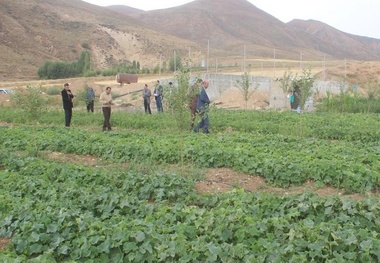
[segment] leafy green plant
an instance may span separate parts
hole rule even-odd
[[[375,80],[371,79],[367,81],[365,90],[368,101],[368,112],[372,111],[371,110],[371,107],[375,100],[379,100],[380,98],[380,84],[378,80],[377,79]]]
[[[90,70],[90,53],[87,51],[83,51],[80,55],[77,61],[73,62],[46,61],[38,70],[37,74],[40,79],[55,79],[73,77],[82,76],[86,71]]]
[[[292,80],[298,77],[297,76],[297,75],[294,76],[291,72],[287,71],[285,71],[282,77],[279,81],[280,81],[280,86],[283,92],[285,98],[284,101],[284,107],[287,107],[287,100],[286,98],[289,93],[293,91],[293,87]]]
[[[14,103],[16,108],[21,109],[24,113],[28,121],[33,121],[35,124],[41,118],[42,114],[46,111],[46,107],[43,105],[46,105],[47,99],[46,97],[42,95],[42,85],[27,85],[26,89],[17,91],[11,96],[11,99]]]
[[[301,90],[300,99],[300,103],[301,109],[304,109],[307,99],[311,97],[314,93],[313,86],[315,80],[315,76],[313,76],[311,72],[311,68],[307,68],[309,69],[304,69],[301,76],[293,81],[293,85],[297,85],[300,89]]]
[[[55,86],[51,87],[48,87],[46,90],[46,94],[51,95],[59,95],[61,91],[61,89],[59,87]]]
[[[47,98],[42,95],[41,85],[28,85],[25,90],[16,91],[11,98],[17,108],[21,109],[24,113],[24,115],[27,119],[27,121],[31,121],[34,128],[37,124],[42,115],[46,112]],[[29,142],[35,146],[28,149],[33,156],[34,155],[38,154],[38,148],[36,142],[36,138],[32,138],[34,139]],[[36,137],[35,129],[33,133]]]
[[[237,80],[236,82],[236,85],[241,92],[242,95],[245,102],[245,107],[247,110],[247,106],[249,98],[251,97],[253,93],[259,86],[259,84],[256,85],[252,90],[251,85],[251,84],[249,80],[249,76],[247,72],[246,72],[241,76],[241,80]]]
[[[175,71],[182,68],[183,64],[182,66],[181,58],[180,56],[176,54],[176,55],[171,56],[169,60],[169,69],[174,72]]]

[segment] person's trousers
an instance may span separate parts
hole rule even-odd
[[[159,96],[157,96],[155,97],[157,110],[159,112],[163,112],[162,102],[162,98]]]
[[[103,131],[106,131],[108,129],[109,132],[111,129],[110,121],[111,113],[111,107],[102,107],[103,115],[104,116]]]
[[[91,112],[89,111],[94,112],[94,101],[92,100],[90,101],[88,101],[87,106],[87,111],[89,112]]]
[[[150,104],[148,100],[144,99],[144,105],[145,113],[147,113],[151,114]]]
[[[195,126],[194,132],[199,132],[200,129],[203,128],[203,133],[209,133],[209,122],[208,113],[203,111],[203,112],[200,113],[201,120],[196,127]]]
[[[66,109],[64,110],[65,114],[65,125],[66,127],[70,127],[72,116],[72,109],[70,108],[71,109]]]

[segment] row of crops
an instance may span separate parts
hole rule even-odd
[[[378,115],[336,115],[230,111],[215,110],[210,113],[212,134],[206,135],[177,131],[170,114],[153,115],[114,113],[112,118],[116,131],[105,133],[100,132],[101,113],[89,114],[74,112],[73,128],[63,128],[62,112],[48,112],[38,125],[22,125],[20,114],[11,119],[13,111],[6,113],[0,112],[0,120],[13,123],[1,128],[0,171],[0,238],[8,238],[12,241],[5,250],[0,251],[0,259],[4,262],[270,262],[374,262],[380,261],[380,204],[377,194],[380,184],[380,120]],[[174,165],[204,169],[212,167],[227,167],[253,175],[262,176],[268,183],[283,187],[302,184],[311,180],[321,186],[327,185],[362,194],[362,201],[342,196],[320,197],[312,193],[283,196],[266,193],[250,193],[237,189],[222,194],[202,195],[193,190],[197,177],[185,176],[181,169],[171,172],[166,168]],[[72,160],[60,161],[45,158],[48,152],[69,153]],[[96,165],[78,164],[75,158],[83,155],[90,155],[98,160]]]

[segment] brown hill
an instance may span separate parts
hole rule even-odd
[[[242,46],[246,45],[247,51],[257,56],[272,57],[274,48],[278,58],[298,60],[300,52],[311,59],[319,59],[324,56],[328,58],[368,60],[380,59],[380,55],[378,47],[380,40],[372,39],[350,35],[330,27],[329,34],[340,36],[335,42],[321,34],[312,34],[295,22],[286,24],[259,9],[246,0],[197,0],[178,7],[161,10],[156,10],[142,13],[140,12],[129,15],[143,22],[146,26],[162,32],[191,40],[203,45],[209,39],[211,48],[222,50],[228,50],[234,53],[241,52]],[[341,39],[347,40],[342,43]]]
[[[91,51],[92,67],[102,69],[123,62],[139,61],[142,67],[151,67],[158,63],[159,52],[165,47],[170,48],[173,42],[187,47],[196,45],[188,41],[146,28],[141,27],[139,22],[130,17],[125,16],[108,9],[77,0],[46,0],[42,1],[36,0],[21,1],[3,0],[0,6],[0,61],[0,80],[19,79],[35,79],[38,69],[46,60],[57,61],[75,61],[81,52],[87,48]]]
[[[340,54],[340,56],[334,56],[340,58],[347,58],[362,60],[377,60],[380,56],[380,40],[367,37],[357,36],[340,31],[324,23],[313,20],[299,20],[295,19],[286,24],[301,30],[321,40],[325,43],[329,43],[329,45],[324,45],[325,52],[331,54]]]
[[[77,0],[31,0],[25,1],[3,0],[0,7],[0,80],[21,79],[35,79],[38,68],[47,60],[58,61],[75,61],[79,56],[80,52],[87,49],[91,54],[93,69],[103,69],[122,62],[129,63],[137,60],[142,67],[153,68],[161,62],[168,62],[174,51],[182,57],[190,55],[193,61],[198,64],[208,56],[228,60],[232,63],[237,63],[235,58],[241,59],[244,45],[247,56],[267,59],[273,57],[274,49],[277,58],[298,60],[301,51],[305,59],[320,60],[322,56],[328,59],[340,59],[375,60],[380,58],[380,40],[350,35],[327,26],[323,26],[312,21],[296,21],[286,24],[257,8],[246,0],[199,0],[177,7],[152,11],[143,11],[123,6],[101,7]],[[321,30],[310,30],[311,24],[319,26]]]

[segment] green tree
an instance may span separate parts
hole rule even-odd
[[[22,110],[24,114],[23,115],[27,120],[33,123],[34,133],[35,139],[29,143],[33,144],[29,149],[30,154],[38,155],[38,148],[35,127],[42,115],[46,111],[46,107],[43,106],[47,104],[47,98],[42,95],[42,85],[28,85],[25,90],[20,91],[16,91],[11,97],[12,102],[14,103],[16,108],[18,108]]]
[[[87,51],[83,51],[77,61],[73,62],[49,61],[44,62],[42,66],[38,70],[37,74],[40,79],[54,79],[74,77],[80,76],[84,76],[86,72],[91,69],[90,57],[90,53]]]
[[[256,85],[252,90],[251,85],[251,84],[249,80],[249,76],[247,72],[246,72],[241,76],[241,80],[237,80],[236,83],[236,87],[240,90],[242,95],[245,102],[245,107],[247,110],[247,106],[249,98],[251,97],[254,91],[258,88],[259,84]]]
[[[298,85],[301,91],[300,98],[300,105],[301,109],[304,109],[307,99],[313,96],[314,92],[313,87],[315,79],[315,75],[312,75],[311,70],[311,68],[307,68],[309,69],[304,69],[301,76],[293,81],[293,84]]]
[[[169,70],[173,71],[173,72],[177,70],[180,70],[182,66],[181,61],[181,60],[180,56],[176,55],[174,57],[174,55],[170,58],[169,63]]]
[[[369,112],[371,112],[371,107],[375,100],[380,98],[380,84],[378,80],[372,79],[370,79],[364,84],[366,88],[365,87],[366,96],[368,101],[367,110]]]
[[[189,99],[189,94],[188,94],[190,79],[190,67],[186,66],[176,71],[174,76],[177,83],[172,89],[169,97],[170,101],[169,103],[172,110],[168,112],[172,114],[175,121],[177,127],[182,136],[181,137],[181,164],[183,168],[183,154],[184,150],[183,135],[186,130],[187,132],[190,122],[190,115],[188,107]]]
[[[297,78],[291,72],[285,71],[283,77],[279,80],[280,82],[280,86],[283,92],[284,96],[284,106],[285,108],[288,104],[287,103],[287,95],[291,92],[293,91],[292,80]]]
[[[297,73],[294,75],[290,72],[285,72],[283,76],[280,80],[280,86],[283,91],[285,95],[292,91],[294,91],[297,86],[301,92],[298,94],[300,102],[299,100],[301,109],[304,109],[307,99],[314,95],[314,91],[313,87],[315,79],[315,75],[312,75],[311,71],[311,67],[302,71],[302,75],[298,77]]]

